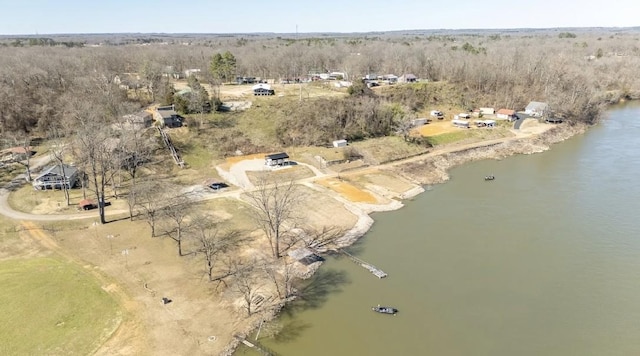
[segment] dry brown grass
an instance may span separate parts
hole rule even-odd
[[[448,120],[432,120],[429,124],[421,126],[414,130],[421,135],[426,137],[430,136],[434,136],[459,130],[461,130],[456,127]]]

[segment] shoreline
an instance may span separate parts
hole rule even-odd
[[[560,143],[577,135],[585,133],[588,129],[588,125],[574,125],[562,124],[548,129],[543,132],[503,139],[499,142],[478,142],[474,144],[457,147],[445,147],[407,160],[395,162],[384,165],[394,174],[414,182],[416,186],[398,195],[389,203],[380,205],[349,202],[345,199],[341,198],[344,207],[358,217],[357,222],[343,236],[336,240],[339,249],[350,246],[366,235],[375,221],[370,215],[373,213],[398,210],[405,206],[402,201],[414,198],[428,190],[427,186],[445,183],[449,180],[449,170],[463,164],[479,160],[492,159],[500,160],[512,156],[522,154],[526,155],[544,152],[550,150],[553,144]],[[235,338],[225,349],[224,356],[232,356],[241,342]],[[247,337],[259,327],[259,322],[253,322],[243,331],[237,333]],[[270,321],[276,319],[285,303],[280,308],[276,310],[268,317],[260,320]],[[318,262],[305,277],[310,278],[321,266],[323,262]],[[426,174],[430,169],[433,174]]]
[[[497,143],[478,142],[475,147],[443,148],[441,152],[436,151],[419,156],[417,160],[395,162],[390,164],[392,173],[416,183],[417,186],[397,195],[397,200],[393,199],[390,203],[382,205],[357,203],[343,201],[345,208],[358,217],[356,224],[339,239],[339,248],[348,247],[365,235],[374,223],[374,219],[370,216],[372,213],[390,211],[401,209],[404,205],[402,201],[414,198],[428,190],[428,186],[445,183],[449,180],[449,170],[463,164],[479,160],[492,159],[500,160],[515,155],[541,153],[551,149],[552,145],[566,140],[583,133],[589,128],[585,125],[570,126],[565,124],[553,127],[541,133],[512,139]],[[425,169],[433,169],[434,174],[423,174]]]

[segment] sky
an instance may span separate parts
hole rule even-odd
[[[18,35],[84,33],[245,33],[264,32],[287,33],[336,32],[360,32],[429,29],[495,29],[518,28],[593,27],[625,27],[640,26],[640,0],[383,0],[170,0],[0,0],[3,18],[0,24],[0,35]]]

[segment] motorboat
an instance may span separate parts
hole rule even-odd
[[[494,180],[495,178],[495,176],[491,175],[487,175],[489,176],[485,176],[484,180],[485,178],[485,182],[486,181]]]
[[[379,305],[375,307],[372,307],[372,310],[379,313],[387,314],[391,314],[395,315],[398,311],[398,309],[392,307],[382,306]]]

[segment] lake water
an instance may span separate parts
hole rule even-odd
[[[267,337],[271,327],[265,327],[259,341],[283,356],[367,355],[640,355],[640,217],[640,104],[626,104],[611,109],[602,123],[585,134],[556,145],[545,153],[468,164],[451,171],[451,180],[420,195],[397,211],[374,214],[375,225],[352,250],[357,256],[383,269],[390,276],[381,280],[346,259],[329,259],[318,275],[319,283],[308,291],[307,304],[291,308],[277,322],[284,327],[278,339]],[[400,310],[397,316],[374,313],[370,307],[378,304],[394,306]],[[495,181],[483,181],[486,174],[496,175]],[[237,354],[254,354],[240,349]]]

